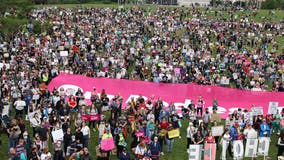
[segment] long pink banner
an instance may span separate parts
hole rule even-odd
[[[231,112],[236,108],[251,108],[252,104],[263,107],[264,114],[268,112],[269,102],[279,102],[279,106],[284,106],[284,93],[278,92],[256,92],[233,89],[213,86],[204,86],[193,84],[168,84],[158,83],[139,81],[125,80],[102,78],[92,78],[79,75],[60,74],[60,75],[52,80],[48,87],[51,91],[54,87],[58,88],[62,87],[70,93],[76,91],[78,87],[82,89],[86,98],[89,99],[94,86],[99,93],[104,88],[110,97],[119,93],[123,96],[124,100],[124,106],[129,99],[133,96],[142,95],[149,99],[154,94],[156,98],[161,97],[165,104],[169,104],[170,102],[174,102],[178,107],[179,111],[181,106],[188,103],[188,100],[192,100],[196,101],[199,95],[201,95],[205,101],[205,107],[211,108],[213,99],[217,98],[219,106],[218,111],[220,113],[222,113],[222,118],[224,118]],[[277,107],[280,109],[281,107]]]

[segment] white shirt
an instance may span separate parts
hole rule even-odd
[[[18,100],[14,102],[14,105],[17,110],[23,110],[26,105],[26,102],[22,100]]]
[[[52,159],[51,156],[52,157],[50,152],[49,152],[45,154],[43,152],[41,155],[40,160],[50,160],[45,158],[47,158],[50,157],[50,159]]]
[[[83,134],[83,136],[85,136],[89,135],[89,130],[90,130],[88,126],[87,125],[81,129],[81,131]]]
[[[255,129],[251,128],[252,129],[248,128],[243,131],[245,132],[243,132],[247,139],[256,139],[257,137],[257,131],[256,133]]]

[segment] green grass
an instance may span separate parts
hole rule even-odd
[[[189,121],[187,120],[183,120],[182,123],[181,133],[182,139],[176,138],[174,142],[173,152],[169,153],[165,152],[166,147],[164,144],[164,150],[163,148],[165,155],[161,156],[161,160],[186,160],[188,159],[188,155],[186,151],[186,128]],[[94,160],[96,158],[95,147],[97,146],[98,142],[98,132],[95,132],[91,131],[91,141],[89,145],[89,150]],[[8,159],[7,149],[8,143],[7,145],[8,141],[7,135],[1,134],[0,139],[1,137],[2,143],[1,149],[0,151],[0,155],[1,159],[5,160]],[[269,155],[272,159],[276,159],[277,151],[277,147],[275,146],[277,139],[275,133],[272,137],[269,150]],[[127,140],[127,147],[130,152],[130,148],[131,140],[130,135],[128,135]],[[217,154],[216,159],[219,159],[223,147],[219,147],[218,151],[217,149]],[[29,134],[32,135],[32,131],[30,127],[29,126],[29,122],[26,122]],[[52,144],[50,139],[49,142],[49,148],[52,152]],[[263,159],[263,156],[260,156],[256,159],[260,160]],[[114,156],[111,157],[112,160],[118,159]],[[244,160],[251,160],[251,158],[244,158]],[[227,155],[227,159],[230,160],[228,153]],[[72,126],[73,130],[73,134],[74,132],[74,126]],[[224,121],[221,122],[224,124]]]

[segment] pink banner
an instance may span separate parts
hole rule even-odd
[[[100,114],[90,114],[90,121],[96,121],[100,120]]]
[[[205,107],[209,107],[211,109],[213,99],[216,98],[218,102],[218,112],[222,114],[222,118],[224,118],[231,112],[237,108],[243,108],[250,109],[252,105],[264,107],[263,108],[264,113],[267,113],[268,109],[269,102],[279,102],[279,106],[284,106],[284,92],[256,92],[234,89],[212,86],[207,86],[192,84],[172,84],[158,83],[139,81],[125,80],[102,78],[93,78],[77,75],[60,74],[60,75],[52,80],[48,87],[49,90],[53,90],[54,86],[58,89],[62,87],[70,93],[76,94],[77,88],[81,88],[83,91],[86,99],[90,99],[90,96],[94,86],[99,93],[104,88],[109,97],[118,94],[122,95],[124,99],[124,107],[126,106],[126,102],[130,100],[132,96],[133,97],[137,97],[138,95],[142,95],[146,98],[150,98],[154,94],[156,99],[160,96],[166,106],[173,101],[179,112],[181,108],[188,100],[192,100],[196,103],[198,96],[201,94],[205,102]],[[70,91],[73,89],[73,92]]]
[[[206,143],[204,146],[204,160],[215,160],[216,158],[216,144],[214,143],[215,144]]]
[[[111,138],[103,139],[101,141],[100,145],[102,150],[105,151],[109,151],[115,148],[114,143],[114,141],[112,137]]]

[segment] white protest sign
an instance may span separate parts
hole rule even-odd
[[[244,151],[244,147],[243,142],[242,140],[237,140],[233,142],[233,152],[234,158],[238,159],[243,158]]]
[[[252,107],[251,110],[253,116],[259,115],[263,115],[263,107]]]
[[[56,143],[58,140],[63,141],[64,133],[63,135],[63,130],[62,129],[58,129],[60,130],[52,131],[52,133],[51,133],[53,138],[53,142]]]
[[[68,51],[60,51],[60,56],[65,57],[69,56],[68,55]]]
[[[214,136],[221,136],[224,132],[224,126],[216,126],[211,128],[212,134]]]
[[[245,151],[245,157],[256,157],[257,151],[257,149],[258,139],[247,139]]]
[[[258,149],[258,155],[260,155],[267,156],[269,151],[270,139],[271,138],[265,137],[261,137],[259,138]]]
[[[203,146],[202,148],[203,145],[190,145],[189,152],[189,160],[201,160],[202,155],[200,154],[202,154],[202,150]]]
[[[32,99],[34,100],[38,100],[40,97],[40,95],[36,94],[34,95],[33,95]]]
[[[277,112],[278,106],[278,102],[269,102],[268,114],[276,114]]]

